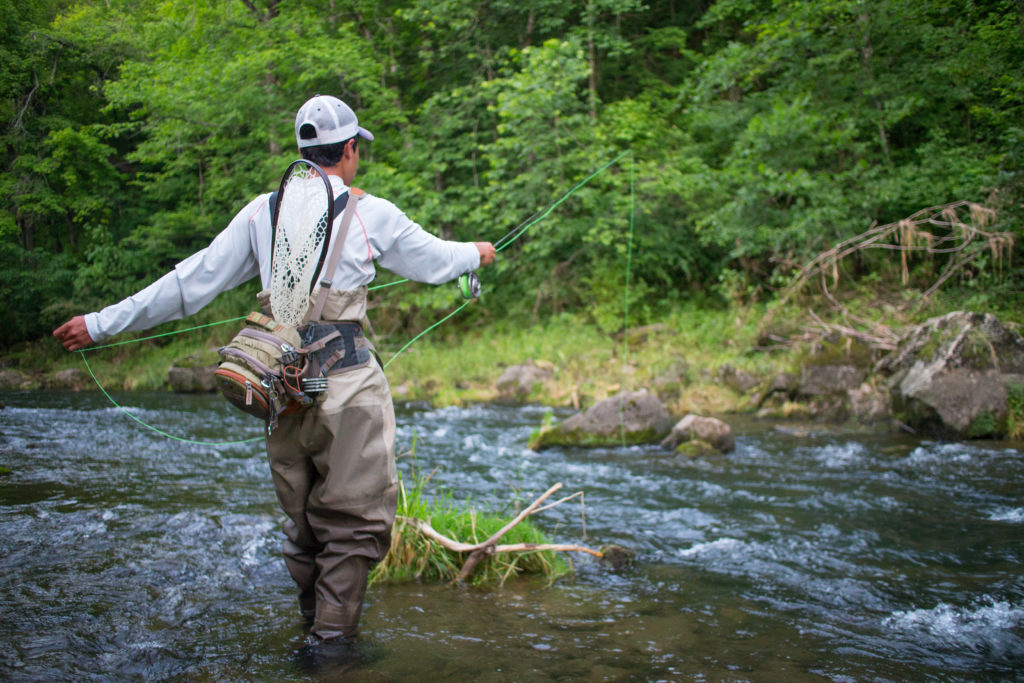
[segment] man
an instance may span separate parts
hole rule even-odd
[[[302,413],[280,416],[278,426],[267,438],[267,449],[277,495],[286,514],[284,552],[286,564],[299,589],[300,611],[312,621],[313,642],[338,641],[355,637],[370,566],[387,554],[397,501],[394,455],[395,421],[389,387],[380,366],[369,353],[369,360],[328,376],[327,397]],[[266,290],[270,276],[271,220],[268,194],[253,199],[207,247],[179,263],[174,270],[136,294],[101,311],[74,317],[53,332],[68,350],[75,351],[125,331],[141,330],[195,313],[220,293],[259,275]],[[367,286],[375,276],[373,261],[411,280],[439,284],[494,261],[495,249],[491,242],[461,243],[443,241],[426,232],[389,201],[366,194],[358,202],[322,317],[326,321],[348,324],[365,321]],[[373,141],[373,134],[359,126],[355,113],[338,98],[318,95],[305,103],[296,115],[295,132],[300,154],[327,171],[336,197],[350,188],[359,166],[359,138]],[[264,291],[259,298],[268,314],[269,298]]]

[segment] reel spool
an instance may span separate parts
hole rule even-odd
[[[463,297],[468,300],[477,298],[481,295],[482,287],[479,277],[475,271],[458,276],[458,288]]]

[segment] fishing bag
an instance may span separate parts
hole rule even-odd
[[[300,377],[304,368],[304,354],[300,353],[300,338],[296,328],[280,324],[262,313],[253,312],[246,318],[246,326],[225,346],[218,351],[221,360],[214,374],[218,389],[236,407],[267,422],[270,428],[276,426],[278,416],[298,410],[312,403],[313,399],[301,389]]]

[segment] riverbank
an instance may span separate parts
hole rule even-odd
[[[460,328],[456,322],[442,327],[395,356],[411,336],[406,332],[376,339],[397,402],[424,402],[437,407],[499,401],[535,403],[553,407],[583,408],[624,389],[654,391],[673,415],[766,411],[765,398],[780,377],[792,376],[808,363],[869,367],[886,352],[870,343],[870,334],[843,329],[838,316],[812,312],[824,302],[803,300],[786,306],[761,303],[727,306],[685,305],[658,319],[629,329],[628,334],[603,332],[582,314],[568,314],[530,323],[497,322],[483,327]],[[109,391],[169,389],[168,372],[171,367],[205,367],[217,363],[216,349],[228,341],[241,323],[236,322],[172,335],[112,346],[85,354],[67,354],[50,338],[0,357],[0,389],[47,389],[95,390],[99,384]],[[868,293],[844,302],[843,320],[863,314],[894,334],[928,318],[964,306],[969,301],[952,296],[900,306]],[[776,417],[814,417],[821,407],[790,400],[784,391],[771,408]],[[535,381],[507,380],[509,368],[526,365],[536,368]],[[1010,326],[1021,323],[1019,311],[996,311]]]

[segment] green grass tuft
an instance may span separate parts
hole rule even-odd
[[[383,561],[374,568],[370,578],[371,583],[392,583],[416,580],[427,582],[449,582],[456,578],[468,554],[455,552],[424,536],[401,518],[414,518],[426,521],[441,534],[464,543],[476,543],[484,541],[510,521],[494,513],[477,511],[473,506],[459,507],[449,491],[440,490],[430,497],[424,492],[432,476],[424,476],[414,469],[408,482],[400,474],[399,485],[398,518],[393,529],[390,551]],[[499,553],[484,559],[476,568],[469,581],[474,586],[501,585],[510,578],[526,574],[540,576],[551,582],[568,572],[568,563],[554,552]],[[503,544],[526,543],[551,543],[527,518],[509,531],[499,542]]]

